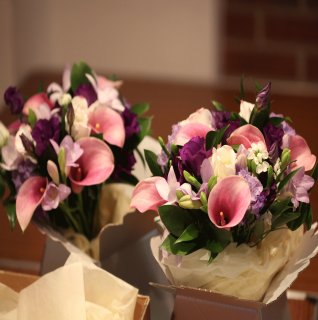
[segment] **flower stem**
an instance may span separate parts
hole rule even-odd
[[[76,232],[83,233],[83,230],[81,226],[78,222],[74,217],[69,207],[63,203],[60,203],[60,207],[62,211],[63,211],[67,218],[72,224]]]

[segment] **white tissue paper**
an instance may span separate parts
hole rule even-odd
[[[0,284],[0,320],[68,320],[72,319],[81,320],[132,320],[134,316],[134,311],[137,299],[138,290],[120,279],[105,271],[97,267],[91,262],[83,261],[81,257],[72,254],[64,266],[44,276],[23,290],[19,294],[2,284]]]
[[[299,272],[308,266],[310,259],[318,253],[318,235],[316,222],[304,235],[302,228],[293,232],[287,229],[278,230],[271,233],[257,247],[250,247],[244,244],[237,247],[234,243],[230,245],[215,258],[212,262],[208,264],[209,256],[209,251],[202,249],[183,257],[164,254],[160,248],[162,240],[159,236],[151,239],[151,251],[172,285],[206,289],[222,294],[255,301],[261,301],[267,304],[277,299],[292,283],[297,277]]]

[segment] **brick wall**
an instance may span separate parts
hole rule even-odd
[[[221,57],[220,73],[224,76],[239,76],[243,74],[256,78],[307,83],[318,84],[318,0],[225,0],[223,15],[223,30],[224,38]]]

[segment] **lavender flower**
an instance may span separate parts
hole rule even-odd
[[[265,126],[263,131],[265,139],[266,145],[267,145],[267,149],[270,150],[273,144],[275,144],[279,147],[281,146],[283,135],[284,137],[284,130],[280,127],[274,125],[270,123]]]
[[[32,131],[32,136],[36,144],[35,150],[37,155],[41,156],[47,148],[50,143],[50,139],[57,141],[59,140],[60,132],[60,121],[58,117],[53,117],[49,120],[43,119],[36,122],[36,123]]]
[[[34,175],[36,166],[35,165],[35,164],[28,159],[21,161],[20,163],[17,168],[17,169],[12,171],[11,176],[13,182],[17,193],[21,186],[29,177],[30,177]]]
[[[243,177],[248,183],[250,188],[251,196],[251,201],[253,202],[257,201],[258,196],[260,195],[263,190],[263,188],[262,184],[257,177],[253,176],[247,169],[243,169],[239,171],[238,175]]]
[[[71,192],[71,189],[67,186],[63,184],[61,184],[57,186],[52,182],[50,182],[47,186],[45,191],[44,194],[43,199],[41,203],[42,209],[46,211],[49,211],[58,207],[59,203],[63,201],[68,197]]]
[[[269,82],[257,95],[256,99],[256,103],[259,108],[263,108],[267,107],[270,100],[271,82]]]
[[[23,108],[24,102],[24,100],[21,93],[18,91],[16,87],[8,87],[4,94],[4,98],[5,102],[10,108],[12,114],[20,114]]]
[[[84,97],[87,101],[88,106],[89,106],[94,103],[97,99],[97,95],[95,90],[92,85],[87,83],[88,84],[82,84],[78,86],[74,94],[74,96],[80,96]]]

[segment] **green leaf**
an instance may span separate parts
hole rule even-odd
[[[136,114],[138,115],[142,115],[143,114],[149,110],[150,106],[148,103],[137,103],[139,104],[135,104],[131,107],[131,111]]]
[[[289,197],[283,200],[277,200],[274,202],[272,204],[269,209],[273,216],[278,215],[287,210],[292,209],[292,207],[290,204],[291,198]]]
[[[175,255],[179,255],[183,256],[192,253],[196,248],[196,243],[190,241],[188,242],[175,243],[176,239],[173,235],[169,234],[165,239],[162,244],[161,247],[167,251]]]
[[[37,118],[35,112],[30,108],[28,112],[28,122],[32,128],[33,128],[37,120]]]
[[[135,150],[137,153],[142,162],[142,163],[145,168],[146,163],[144,157],[142,153],[139,149],[140,148],[136,148]]]
[[[154,176],[162,176],[163,174],[161,169],[158,163],[157,162],[157,158],[156,154],[149,150],[144,150],[144,152],[145,158],[151,172]]]
[[[268,189],[271,185],[273,180],[273,167],[270,165],[267,172],[267,182],[266,186]]]
[[[216,136],[217,132],[215,131],[209,131],[206,136],[206,150],[208,150],[212,149],[212,148],[214,144],[214,140]]]
[[[150,134],[151,125],[152,119],[151,117],[146,117],[148,118],[138,118],[138,122],[140,126],[140,129],[139,138],[141,142],[145,136]]]
[[[217,111],[223,111],[224,109],[223,105],[217,101],[213,100],[211,101],[213,106],[214,106]]]
[[[229,125],[226,126],[217,131],[217,133],[214,140],[214,144],[213,146],[215,147],[221,142],[224,135],[226,131],[229,127]]]
[[[159,213],[161,220],[166,227],[168,231],[172,234],[177,237],[180,237],[181,235],[184,231],[192,222],[193,218],[189,211],[176,206],[170,205],[167,205],[159,207]]]
[[[318,175],[318,161],[317,161],[313,170],[311,174],[311,177],[316,181],[317,181]]]
[[[311,228],[313,220],[312,210],[311,205],[310,207],[307,214],[305,220],[305,224],[308,231]]]
[[[290,180],[300,169],[300,168],[297,169],[291,172],[279,183],[278,188],[278,192],[282,190],[282,189]]]
[[[279,126],[284,120],[285,122],[285,119],[281,117],[270,117],[269,122],[275,126]]]
[[[73,92],[75,92],[79,85],[89,83],[89,81],[86,76],[86,74],[89,74],[93,76],[93,72],[91,68],[85,63],[84,62],[80,62],[76,64],[73,64],[71,72],[71,88]]]
[[[197,228],[194,224],[190,224],[183,232],[180,236],[175,242],[175,244],[183,242],[191,241],[198,238],[199,234],[199,230]]]
[[[300,212],[286,211],[288,212],[284,212],[276,218],[272,220],[272,228],[273,230],[278,228],[291,222],[299,218],[301,214],[301,212]]]
[[[11,229],[14,229],[16,225],[16,219],[17,221],[16,214],[16,206],[15,201],[6,201],[4,204],[4,205],[7,215],[9,223]]]
[[[269,120],[269,108],[265,108],[260,110],[257,110],[257,108],[254,108],[251,115],[250,119],[250,123],[260,129],[262,129],[264,126]]]

